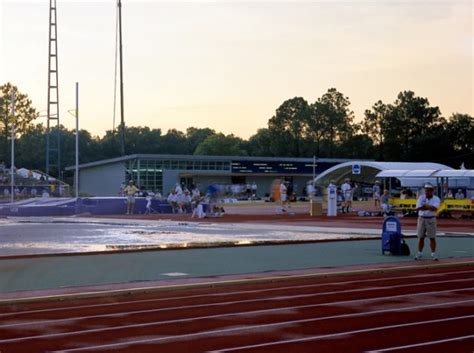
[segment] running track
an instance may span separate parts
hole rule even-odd
[[[96,298],[53,300],[4,304],[0,304],[0,353],[23,352],[158,352],[162,353],[199,352],[250,352],[342,353],[361,352],[472,353],[474,349],[474,268],[473,264],[445,266],[424,262],[416,268],[367,273],[345,273],[323,277],[304,276],[253,283],[239,283],[201,287],[188,286],[181,288]]]

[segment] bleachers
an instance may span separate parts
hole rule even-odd
[[[16,170],[13,189],[15,201],[29,198],[41,197],[46,193],[51,197],[66,197],[70,196],[70,188],[68,184],[50,177],[39,171],[29,171],[23,168]],[[11,175],[9,170],[0,164],[0,202],[6,202],[11,200]],[[27,173],[19,174],[19,170],[27,171]]]

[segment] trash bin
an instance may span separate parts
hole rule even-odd
[[[390,216],[385,219],[383,224],[382,237],[382,254],[388,251],[393,255],[402,255],[401,249],[402,239],[401,225],[399,219],[396,217]]]
[[[322,203],[314,200],[310,200],[310,216],[322,216]]]

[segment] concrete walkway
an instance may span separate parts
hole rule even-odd
[[[301,270],[317,268],[398,263],[414,263],[412,256],[408,257],[381,255],[381,244],[379,240],[361,240],[324,242],[301,244],[261,246],[239,246],[218,248],[144,251],[136,252],[113,252],[104,254],[36,256],[19,258],[0,258],[0,299],[13,298],[17,295],[25,297],[25,292],[33,291],[109,285],[134,282],[169,281],[174,279],[207,277],[229,275],[256,273],[270,273],[276,271]],[[474,237],[438,237],[440,262],[456,259],[474,261]],[[416,238],[407,241],[413,253],[415,248]],[[425,249],[426,258],[430,253]]]

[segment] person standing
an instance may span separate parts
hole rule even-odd
[[[390,201],[391,197],[390,193],[388,189],[385,189],[382,196],[381,195],[382,212],[384,217],[386,217],[390,215],[391,210],[391,206]]]
[[[381,195],[380,193],[381,191],[380,186],[380,182],[378,181],[376,181],[372,188],[374,206],[377,210],[379,206],[380,208],[380,199]]]
[[[250,200],[252,195],[252,188],[251,190],[252,184],[251,186],[250,182],[247,182],[246,187],[246,195],[248,200]]]
[[[313,183],[313,181],[311,181],[307,183],[306,189],[306,193],[309,199],[309,200],[313,200],[315,195],[315,189]]]
[[[353,199],[352,191],[352,187],[350,183],[350,179],[346,178],[344,183],[341,186],[341,191],[343,196],[342,213],[349,213],[352,206],[352,197]],[[343,210],[345,206],[346,210]]]
[[[281,208],[281,212],[287,212],[287,208],[286,208],[288,197],[287,192],[288,192],[286,184],[287,183],[283,180],[281,180],[280,187],[279,185]]]
[[[255,181],[254,180],[251,186],[252,194],[252,196],[255,200],[257,197],[257,185]]]
[[[126,214],[133,214],[134,210],[135,199],[135,195],[139,190],[139,188],[138,188],[134,185],[133,180],[130,180],[128,185],[123,190],[127,198],[127,210]]]
[[[427,183],[424,187],[424,195],[422,195],[417,199],[416,208],[418,212],[417,232],[418,242],[418,252],[415,257],[415,260],[420,260],[422,257],[425,236],[430,239],[431,257],[433,261],[438,261],[438,258],[436,254],[436,212],[440,205],[440,200],[434,193],[433,185]]]

